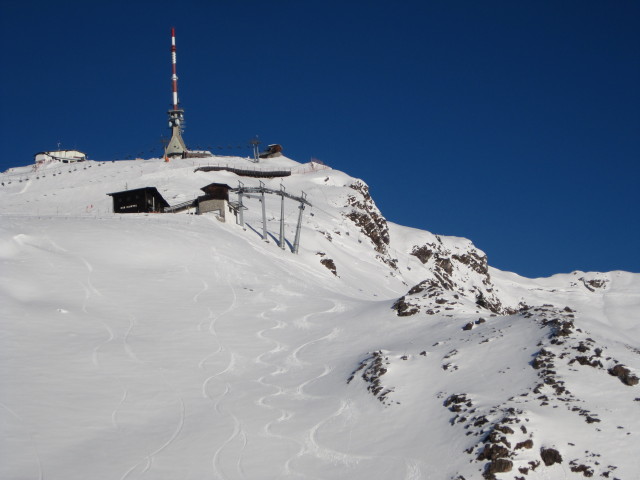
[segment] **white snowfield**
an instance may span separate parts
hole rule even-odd
[[[486,267],[486,257],[467,240],[437,235],[385,222],[367,195],[363,183],[341,172],[280,157],[255,165],[241,158],[99,162],[49,167],[36,171],[26,166],[1,174],[0,201],[0,478],[9,480],[260,479],[482,479],[640,478],[640,386],[634,383],[640,367],[640,275],[626,272],[564,274],[542,279],[529,279]],[[257,187],[259,179],[226,172],[193,172],[206,162],[239,168],[294,169],[292,176],[263,180],[268,187],[298,195],[304,190],[313,206],[304,210],[299,255],[291,253],[298,211],[297,203],[286,200],[286,250],[278,248],[280,197],[266,198],[270,242],[262,240],[261,207],[257,199],[246,199],[245,230],[229,215],[225,224],[206,214],[113,214],[108,193],[153,185],[171,205],[199,196],[201,187],[213,182]],[[375,240],[387,227],[388,243]],[[547,462],[551,450],[562,458]]]

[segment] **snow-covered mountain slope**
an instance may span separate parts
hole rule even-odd
[[[287,249],[278,248],[280,198],[266,199],[270,242],[263,241],[259,200],[246,198],[245,229],[229,219],[225,224],[206,214],[112,214],[110,192],[154,185],[172,205],[199,196],[201,187],[214,182],[258,187],[259,179],[224,171],[194,171],[205,159],[129,161],[17,168],[0,175],[0,301],[0,420],[2,427],[0,478],[13,479],[339,479],[475,479],[638,478],[640,428],[638,378],[640,347],[640,275],[625,272],[564,274],[542,279],[528,279],[489,267],[486,256],[467,239],[441,236],[387,222],[376,207],[364,182],[322,166],[297,163],[283,157],[255,165],[244,159],[215,157],[208,163],[246,169],[292,169],[292,176],[263,180],[268,188],[307,194],[312,206],[304,211],[299,255],[291,253],[298,211],[296,202],[285,202]]]

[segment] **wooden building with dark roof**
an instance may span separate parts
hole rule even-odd
[[[113,198],[113,213],[156,213],[163,212],[166,207],[170,207],[168,203],[162,196],[155,187],[146,187],[142,188],[106,194]]]

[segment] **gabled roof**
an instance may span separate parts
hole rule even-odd
[[[218,183],[212,183],[205,186],[200,188],[200,189],[206,193],[214,189],[222,189],[231,190],[229,189],[233,188],[226,184]]]
[[[159,199],[163,207],[169,207],[169,203],[164,199],[156,187],[144,187],[136,189],[121,191],[119,192],[107,193],[107,195],[112,196],[119,196],[124,194],[128,194],[142,192],[146,191],[150,193]]]

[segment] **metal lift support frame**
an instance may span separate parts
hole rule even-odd
[[[242,201],[243,197],[256,198],[262,203],[263,231],[263,240],[268,242],[267,225],[266,220],[265,193],[272,194],[281,196],[280,235],[278,245],[281,249],[285,250],[284,219],[284,201],[285,197],[291,199],[300,203],[299,207],[299,211],[293,248],[293,253],[298,254],[299,250],[301,227],[303,212],[306,206],[312,207],[310,202],[306,199],[307,194],[303,191],[301,196],[296,196],[286,192],[285,188],[281,183],[280,190],[269,189],[265,187],[261,180],[259,187],[245,187],[243,183],[239,181],[239,186],[235,189],[229,190],[238,194],[238,217],[239,223],[244,229],[244,220],[243,211],[245,208]],[[261,196],[250,195],[258,192]]]

